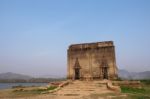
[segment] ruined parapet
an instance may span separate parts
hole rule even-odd
[[[109,47],[114,46],[112,41],[105,41],[107,42],[102,42],[90,43],[76,44],[70,45],[68,50],[74,51],[77,50],[82,50],[95,49],[105,47]]]

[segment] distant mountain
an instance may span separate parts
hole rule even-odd
[[[21,79],[28,80],[32,78],[34,78],[26,75],[14,73],[8,72],[6,73],[0,73],[0,79]]]
[[[21,74],[11,73],[12,72],[9,72],[5,73],[0,73],[0,83],[28,83],[26,82],[31,83],[48,83],[54,81],[66,80],[64,79],[66,78],[59,78],[53,77],[51,78],[50,76],[38,77],[33,77]]]
[[[52,75],[42,75],[38,77],[35,78],[57,78],[55,79],[60,78],[65,78],[67,76],[61,75],[62,76]]]
[[[7,80],[11,79],[9,80],[16,79],[20,79],[29,80],[34,78],[34,79],[42,78],[49,79],[47,78],[51,79],[55,79],[54,78],[58,79],[61,78],[65,78],[63,76],[61,77],[56,76],[52,75],[45,75],[38,77],[35,78],[36,77],[32,77],[27,75],[20,74],[8,72],[6,73],[0,73],[0,80],[5,79],[9,79]],[[140,79],[138,80],[143,79],[150,79],[150,71],[138,72],[130,72],[126,70],[121,69],[119,70],[118,71],[118,76],[122,79],[133,80]]]
[[[150,71],[138,72],[129,72],[126,70],[119,70],[118,72],[118,76],[123,79],[133,80],[140,79],[138,80],[143,79],[150,79]]]
[[[118,76],[122,79],[132,79],[130,72],[126,71],[128,70],[124,70],[120,69],[122,70],[118,70]]]

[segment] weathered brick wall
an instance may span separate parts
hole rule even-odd
[[[112,41],[107,41],[109,42],[103,42],[91,43],[79,44],[71,45],[68,50],[68,75],[67,75],[69,79],[74,79],[75,75],[74,66],[77,58],[81,68],[80,71],[80,77],[81,79],[86,77],[87,75],[92,77],[94,79],[103,79],[103,77],[102,72],[100,67],[102,66],[102,62],[106,62],[108,66],[108,79],[116,79],[117,77],[117,70],[115,56],[115,49]]]

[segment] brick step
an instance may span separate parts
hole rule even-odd
[[[67,88],[70,89],[108,89],[105,87],[101,87],[97,88],[93,87],[95,88],[87,87],[89,88],[85,87],[86,88],[81,87],[83,88]],[[64,89],[65,89],[65,88],[64,87]]]
[[[106,88],[108,86],[68,86],[63,88],[77,88],[75,89],[80,88]]]
[[[65,89],[101,89],[106,88],[107,90],[107,87],[75,87],[77,88],[71,87],[67,87],[69,88],[62,88]]]
[[[91,83],[93,84],[89,84],[83,83],[84,84],[78,83],[76,84],[69,84],[72,85],[107,85],[105,84],[98,84],[100,83],[96,84]]]
[[[84,93],[85,95],[90,93],[94,93],[101,92],[99,93],[106,92],[108,91],[107,87],[105,83],[103,84],[102,84],[98,82],[89,82],[79,81],[75,81],[66,86],[62,88],[57,92],[55,93],[58,95],[63,96],[61,95],[68,96],[77,96],[75,95],[79,96],[82,92],[82,96]]]
[[[106,86],[106,84],[69,84],[69,85],[82,86],[96,86],[101,85],[102,86]]]

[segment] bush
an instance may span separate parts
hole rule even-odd
[[[141,82],[147,85],[150,85],[150,80],[141,80]]]

